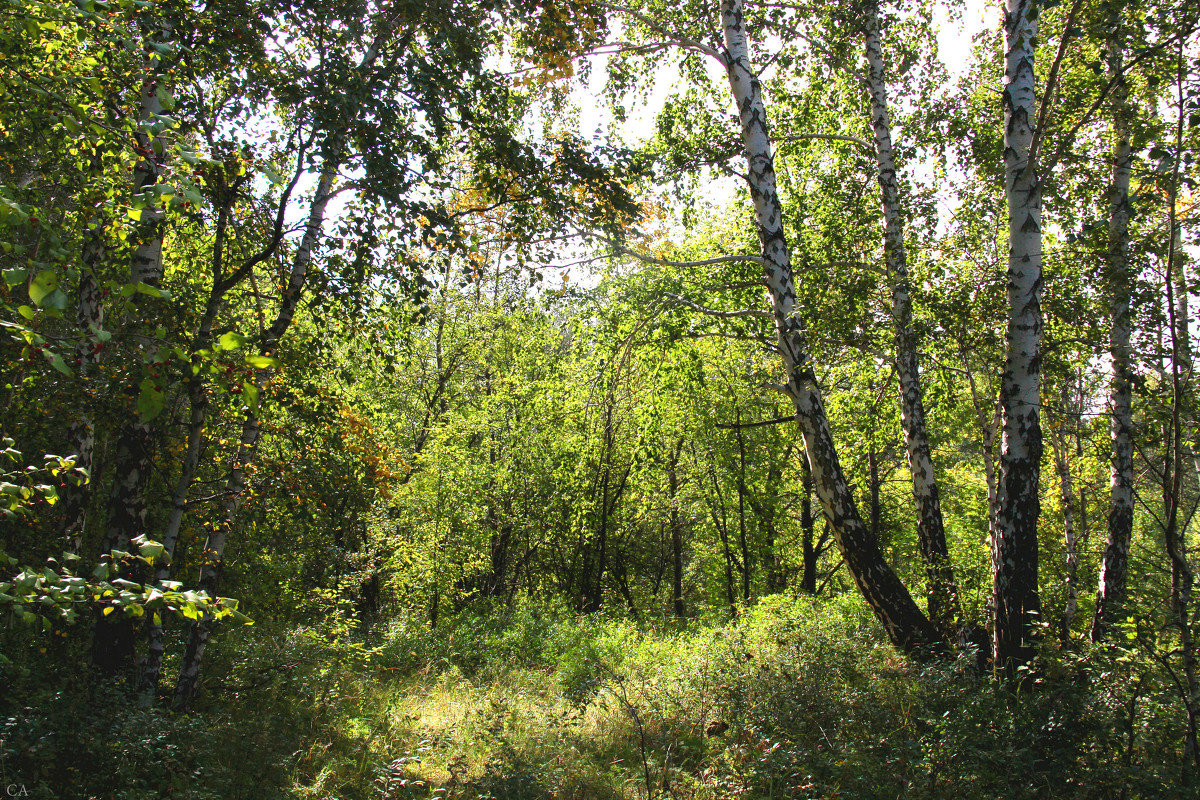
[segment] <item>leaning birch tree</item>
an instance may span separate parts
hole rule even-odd
[[[775,331],[775,342],[782,360],[784,380],[778,387],[791,400],[811,469],[815,492],[856,585],[893,644],[906,652],[915,654],[941,648],[943,640],[937,627],[926,617],[883,555],[876,534],[863,522],[841,464],[806,337],[803,315],[796,301],[793,260],[788,242],[774,163],[774,148],[757,65],[752,56],[746,7],[742,0],[723,0],[718,8],[719,38],[709,28],[697,38],[676,33],[671,22],[630,8],[607,6],[625,13],[632,27],[642,26],[659,48],[664,42],[698,51],[718,61],[725,73],[737,115],[739,137],[746,170],[744,174],[753,207],[754,226],[760,246],[759,255],[744,258],[760,265]]]

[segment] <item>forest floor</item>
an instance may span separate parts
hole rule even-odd
[[[189,715],[138,707],[119,693],[84,689],[81,676],[58,675],[56,688],[28,662],[7,661],[2,668],[28,706],[4,712],[4,777],[61,798],[440,798],[629,798],[1028,798],[1179,797],[1180,708],[1151,666],[1123,650],[1046,649],[1031,691],[1016,693],[975,672],[968,653],[951,663],[918,666],[898,655],[881,637],[856,596],[830,600],[768,598],[733,619],[637,621],[527,605],[444,618],[434,631],[422,619],[393,619],[365,641],[314,629],[227,629],[218,639],[202,702]]]

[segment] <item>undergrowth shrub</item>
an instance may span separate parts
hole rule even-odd
[[[829,599],[773,597],[746,608],[738,617],[643,623],[528,603],[467,611],[443,619],[435,630],[417,618],[397,618],[371,638],[315,627],[256,626],[253,636],[231,630],[218,639],[200,701],[189,715],[139,707],[124,691],[90,681],[81,654],[51,641],[48,654],[26,647],[0,663],[0,678],[6,686],[0,719],[4,773],[51,798],[296,798],[358,800],[559,798],[709,800],[721,798],[1013,798],[1023,800],[1188,797],[1180,783],[1182,715],[1170,678],[1153,659],[1116,647],[1045,648],[1026,691],[1017,692],[975,672],[971,653],[945,663],[919,665],[895,653],[857,596]]]

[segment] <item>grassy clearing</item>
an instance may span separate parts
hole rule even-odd
[[[1179,785],[1181,709],[1155,664],[1126,651],[1045,651],[1034,691],[1016,695],[974,674],[968,659],[930,667],[913,666],[882,641],[856,597],[829,601],[769,599],[732,620],[638,623],[531,606],[462,613],[433,629],[415,620],[396,620],[373,641],[358,642],[312,629],[257,630],[251,638],[231,630],[219,639],[203,703],[190,716],[134,707],[118,693],[88,693],[76,672],[12,660],[0,668],[25,707],[8,711],[2,733],[6,773],[51,798],[397,800],[412,798],[629,800],[745,798],[1176,798],[1189,795]],[[65,653],[49,653],[48,662],[64,664]]]
[[[877,638],[856,600],[831,603],[781,599],[762,603],[735,621],[644,625],[523,608],[487,616],[464,616],[435,631],[397,622],[368,660],[367,673],[339,697],[321,745],[299,760],[295,788],[300,797],[623,798],[896,798],[960,798],[968,786],[972,796],[1040,797],[1178,797],[1178,715],[1151,668],[1122,653],[1047,653],[1037,691],[1018,696],[977,677],[965,659],[955,664],[917,669]]]

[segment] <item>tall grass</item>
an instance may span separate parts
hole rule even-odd
[[[974,672],[972,653],[949,663],[915,667],[886,644],[856,596],[830,600],[768,598],[730,618],[635,623],[625,618],[575,615],[564,608],[524,603],[445,616],[434,631],[422,619],[399,617],[364,638],[311,628],[228,630],[218,639],[202,702],[190,715],[140,708],[120,693],[91,690],[70,653],[15,649],[0,664],[0,683],[8,687],[0,730],[4,777],[57,798],[289,798],[379,800],[410,798],[614,798],[654,800],[661,798],[1180,798],[1192,790],[1179,786],[1181,709],[1158,665],[1121,648],[1044,651],[1031,692],[1013,692]]]

